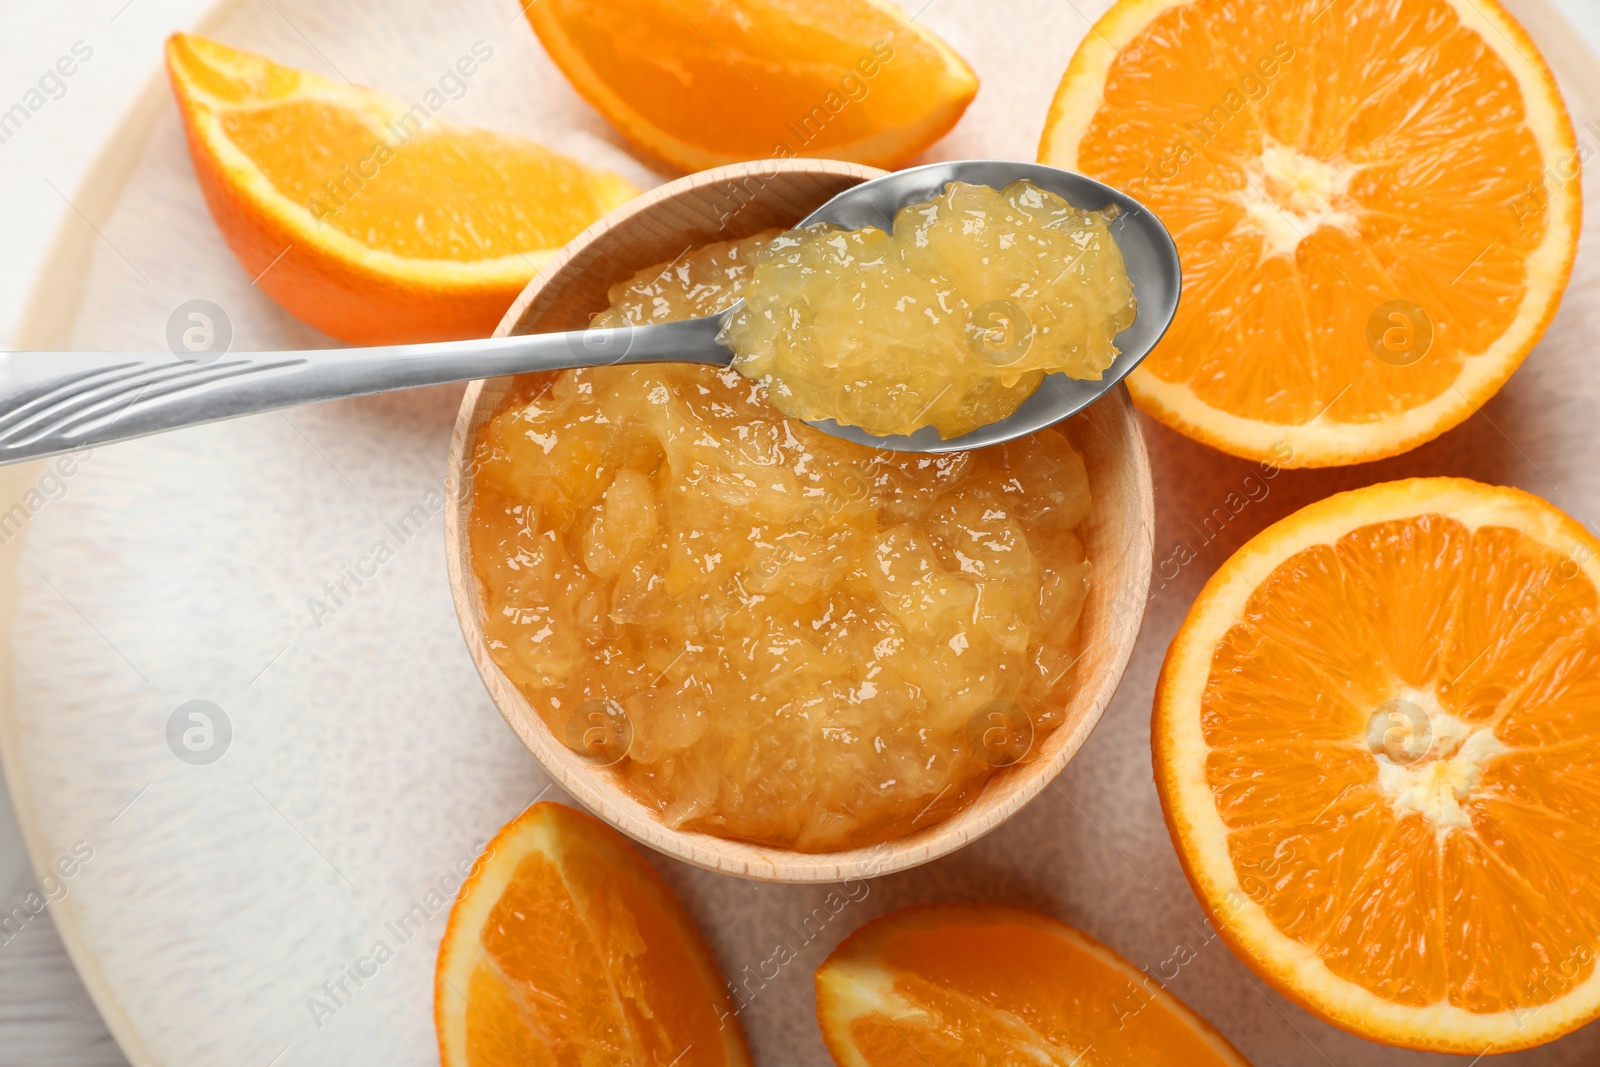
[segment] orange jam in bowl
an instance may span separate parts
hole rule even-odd
[[[567,371],[520,379],[474,441],[470,552],[483,591],[484,631],[492,657],[559,739],[609,772],[667,825],[806,852],[833,851],[897,838],[935,823],[974,800],[987,777],[1028,755],[1061,722],[1090,568],[1075,529],[1091,507],[1084,461],[1062,433],[1053,429],[982,451],[928,455],[876,451],[824,434],[773,409],[764,386],[735,372],[697,365],[660,364]],[[688,317],[726,306],[745,290],[753,256],[771,234],[704,248],[619,285],[597,325]]]

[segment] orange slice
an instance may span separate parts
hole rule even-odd
[[[591,169],[526,140],[485,131],[453,128],[434,114],[448,99],[435,91],[409,107],[382,94],[283,66],[203,38],[181,34],[169,38],[165,55],[199,183],[218,228],[250,277],[290,313],[342,341],[375,344],[487,336],[544,260],[600,216],[638,192],[618,176]]]
[[[620,835],[590,816],[556,803],[537,803],[505,826],[489,843],[453,907],[439,952],[435,985],[435,1017],[443,1067],[542,1067],[572,1064],[648,1064],[678,1067],[749,1067],[742,1031],[717,968],[693,921],[660,877]]]
[[[1219,1034],[1144,972],[1077,929],[1033,912],[998,906],[935,904],[902,909],[871,922],[846,939],[816,972],[818,1017],[828,1049],[839,1067],[996,1067],[1003,1064],[1057,1064],[1075,1067],[1248,1067],[1247,1061]]]
[[[1581,213],[1579,158],[1571,122],[1550,72],[1524,30],[1493,0],[1280,0],[1119,0],[1087,35],[1069,66],[1048,116],[1039,159],[1123,187],[1157,213],[1176,238],[1184,270],[1183,300],[1168,336],[1128,381],[1136,403],[1169,426],[1226,452],[1291,468],[1354,463],[1396,454],[1430,440],[1473,414],[1519,366],[1551,321],[1573,266]]]
[[[1479,1055],[1537,1046],[1600,1015],[1600,700],[1600,541],[1551,505],[1525,492],[1436,477],[1387,483],[1331,497],[1291,515],[1249,541],[1207,584],[1169,649],[1157,694],[1153,726],[1156,780],[1169,826],[1190,880],[1223,936],[1267,981],[1323,1018],[1370,1039],[1415,1048]]]
[[[584,97],[641,149],[688,171],[756,158],[821,157],[896,168],[953,128],[978,89],[978,80],[968,65],[940,39],[884,0],[541,0],[523,9],[553,59]]]

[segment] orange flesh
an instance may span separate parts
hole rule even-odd
[[[1043,917],[1010,909],[937,905],[890,915],[853,936],[818,972],[819,1020],[836,1054],[842,1038],[872,1067],[982,1067],[1049,1062],[1084,1067],[1137,1064],[1147,1067],[1200,1067],[1228,1063],[1185,1015],[1173,1009],[1158,983],[1100,946],[1091,949],[1058,933],[1066,928]],[[850,1002],[863,994],[876,997],[881,1010],[859,1010]],[[878,993],[887,979],[889,996]]]
[[[729,1008],[697,932],[664,885],[630,846],[589,817],[564,809],[551,817],[556,829],[545,849],[524,855],[481,931],[475,931],[480,955],[464,993],[467,1063],[472,1067],[617,1063],[708,1067],[730,1063],[724,1023],[737,1027],[737,1021],[719,1018]]]
[[[405,140],[395,147],[371,126],[346,108],[312,98],[231,111],[221,117],[228,138],[250,157],[283,196],[307,208],[323,222],[375,249],[411,258],[471,261],[559,247],[612,207],[596,190],[593,172],[535,144],[482,131],[421,128],[404,117],[398,129]],[[542,190],[534,212],[527,201],[505,195],[507,189]]]
[[[763,388],[730,370],[664,364],[576,371],[522,382],[478,435],[471,540],[474,567],[483,584],[490,652],[561,740],[585,752],[586,724],[627,723],[632,741],[601,753],[631,793],[671,824],[812,852],[888,839],[938,821],[969,801],[988,774],[1008,763],[986,750],[990,712],[1033,735],[1033,749],[1058,723],[1072,677],[1077,622],[1090,569],[1074,529],[1089,510],[1089,490],[1082,458],[1055,429],[981,452],[926,456],[872,451],[786,419],[769,405]],[[705,249],[615,288],[613,309],[595,321],[658,321],[703,313],[734,300],[763,237]]]
[[[1184,383],[1206,404],[1245,418],[1300,425],[1321,415],[1340,422],[1370,422],[1419,406],[1449,388],[1467,357],[1484,351],[1511,324],[1527,288],[1526,259],[1544,238],[1547,217],[1524,194],[1543,185],[1544,156],[1524,120],[1523,98],[1510,70],[1443,0],[1358,0],[1330,9],[1327,0],[1196,0],[1158,15],[1110,67],[1102,107],[1078,147],[1081,170],[1139,196],[1173,231],[1184,266],[1185,296],[1166,340],[1141,366],[1167,382]],[[1366,339],[1370,316],[1396,298],[1422,306],[1433,321],[1434,341],[1421,360],[1403,367],[1376,358]]]
[[[1244,890],[1286,935],[1314,949],[1334,973],[1398,1004],[1419,1006],[1444,1002],[1478,1013],[1548,1004],[1589,977],[1600,932],[1600,831],[1600,596],[1574,560],[1507,527],[1468,527],[1434,514],[1360,527],[1331,546],[1313,546],[1287,559],[1262,583],[1216,650],[1202,705],[1208,781],[1229,834],[1229,849]],[[1370,739],[1374,712],[1397,698],[1426,713],[1396,723],[1401,749]]]
[[[592,96],[597,86],[619,98],[627,116],[612,115],[613,104],[600,106],[632,136],[671,138],[726,161],[789,155],[821,156],[920,121],[930,108],[959,104],[949,124],[977,87],[969,71],[953,77],[947,57],[918,34],[897,11],[859,0],[765,0],[731,5],[710,0],[543,0],[525,13],[552,54],[582,92]],[[925,145],[925,140],[893,155],[909,155]]]
[[[378,92],[291,68],[204,38],[178,33],[168,40],[166,56],[198,183],[214,220],[249,279],[297,318],[348,343],[377,345],[487,336],[537,268],[563,244],[610,209],[638,192],[615,174],[591,169],[521,138],[448,125],[442,93],[432,89],[410,108]]]
[[[493,838],[454,905],[435,973],[435,1015],[445,1067],[575,1067],[579,1064],[674,1064],[680,1067],[724,1067],[749,1063],[741,1031],[709,950],[677,898],[628,842],[596,818],[552,802],[529,807]]]

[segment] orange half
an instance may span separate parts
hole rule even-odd
[[[1171,833],[1190,880],[1223,937],[1268,981],[1318,1015],[1368,1039],[1420,1049],[1480,1056],[1539,1045],[1600,1016],[1600,592],[1600,542],[1554,506],[1524,492],[1461,479],[1433,478],[1387,483],[1337,495],[1291,515],[1249,541],[1207,584],[1168,650],[1152,720],[1156,781]]]
[[[435,1018],[443,1067],[551,1067],[584,1064],[672,1065],[676,1067],[750,1067],[743,1035],[719,972],[694,922],[661,878],[619,834],[590,816],[556,803],[537,803],[505,826],[489,843],[452,909],[436,967]]]
[[[816,972],[818,1019],[831,1054],[839,1067],[996,1067],[1003,1064],[1057,1064],[1075,1067],[1248,1067],[1248,1063],[1223,1037],[1144,972],[1082,932],[1038,913],[1001,906],[937,904],[902,909],[869,923],[846,939]]]
[[[1292,467],[1357,463],[1403,452],[1464,421],[1498,390],[1541,337],[1557,309],[1576,255],[1581,213],[1579,157],[1570,119],[1551,73],[1526,33],[1495,0],[1119,0],[1083,39],[1051,106],[1038,158],[1124,188],[1152,209],[1175,235],[1185,276],[1181,306],[1166,338],[1128,380],[1133,397],[1145,411],[1191,437],[1236,455]]]
[[[383,94],[287,67],[200,37],[177,33],[167,42],[166,59],[199,184],[222,235],[254,282],[294,316],[341,340],[362,345],[486,337],[541,264],[568,240],[638,191],[615,174],[594,170],[529,141],[488,131],[457,128],[436,115],[448,98],[433,90],[410,107]],[[476,70],[481,55],[465,57],[455,71]]]
[[[539,0],[523,9],[548,52],[577,90],[627,137],[649,153],[689,171],[758,158],[814,157],[840,159],[887,168],[899,166],[949,131],[977,92],[979,82],[969,66],[943,40],[882,0],[570,0]]]

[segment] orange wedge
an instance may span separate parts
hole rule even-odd
[[[913,157],[953,127],[978,90],[978,80],[968,65],[944,42],[885,0],[540,0],[523,8],[550,55],[580,93],[640,149],[689,171],[757,158],[822,157],[893,168]]]
[[[693,921],[661,878],[620,835],[590,816],[556,803],[537,803],[505,826],[490,842],[455,902],[440,948],[435,980],[435,1018],[443,1067],[543,1067],[612,1064],[688,1067],[749,1067],[742,1032],[718,970]]]
[[[1166,339],[1128,380],[1141,408],[1175,429],[1224,451],[1290,468],[1376,460],[1415,447],[1465,420],[1499,389],[1543,334],[1556,311],[1576,254],[1581,208],[1578,148],[1553,77],[1527,34],[1494,0],[1119,0],[1084,38],[1049,109],[1040,161],[1088,174],[1136,195],[1166,223],[1177,241],[1185,275],[1182,304]]]
[[[1554,1040],[1600,1014],[1600,639],[1600,541],[1553,506],[1522,491],[1435,477],[1388,483],[1337,495],[1291,515],[1248,542],[1206,585],[1168,651],[1152,721],[1156,780],[1170,830],[1192,884],[1222,935],[1266,980],[1326,1020],[1378,1042],[1480,1057]]]
[[[434,114],[448,99],[436,91],[410,106],[378,93],[287,67],[200,37],[178,34],[169,39],[165,55],[199,183],[218,227],[250,278],[290,313],[340,340],[365,345],[488,336],[537,267],[567,240],[638,191],[616,175],[591,169],[528,141],[485,131],[453,128]],[[455,68],[476,67],[481,55]]]
[[[1248,1067],[1248,1063],[1224,1038],[1145,973],[1087,935],[1043,915],[1010,907],[937,904],[902,909],[869,923],[845,940],[816,972],[817,1011],[826,1044],[839,1067],[994,1067],[1029,1064],[1081,1067]]]

